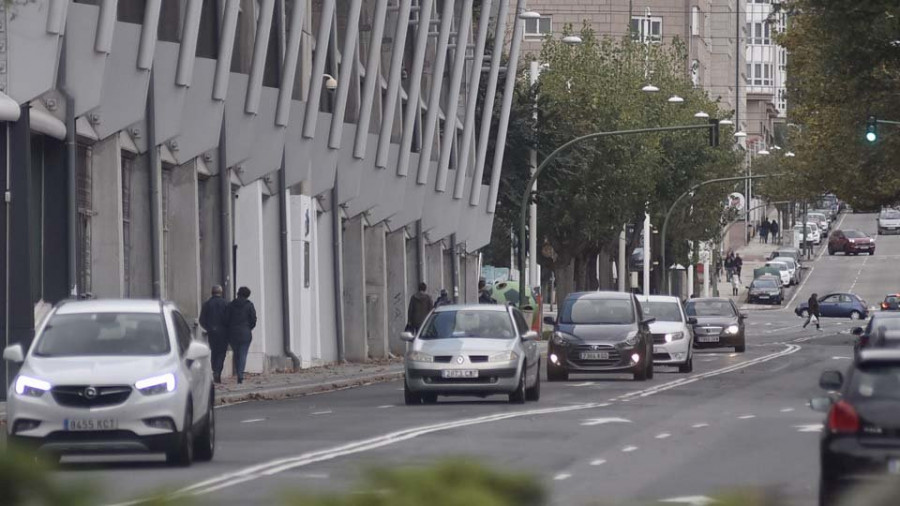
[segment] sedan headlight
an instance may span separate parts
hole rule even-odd
[[[730,325],[725,329],[725,333],[728,334],[733,335],[738,333],[740,329],[738,325]]]
[[[566,346],[570,344],[570,336],[558,331],[553,333],[551,340],[553,344],[561,346]]]
[[[15,392],[19,395],[34,397],[40,397],[47,391],[51,390],[51,383],[38,379],[23,375],[17,377],[15,385]]]
[[[680,340],[684,338],[684,333],[682,332],[676,332],[672,333],[667,333],[665,336],[665,341],[668,343],[675,341]]]
[[[639,339],[638,336],[639,335],[637,331],[631,331],[626,337],[624,341],[625,344],[629,346],[635,346],[638,342]]]
[[[153,395],[172,392],[176,389],[176,380],[174,374],[170,373],[165,374],[148,378],[135,382],[135,388],[143,394],[146,395]]]
[[[503,352],[494,354],[489,357],[489,362],[501,362],[518,361],[519,355],[514,351]]]
[[[431,355],[422,352],[416,351],[411,351],[407,356],[407,360],[414,362],[422,362],[433,363],[435,358]]]

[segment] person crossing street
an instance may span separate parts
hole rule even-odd
[[[820,320],[820,310],[817,293],[813,293],[810,297],[808,301],[808,314],[806,322],[803,325],[804,330],[813,320],[816,326],[817,330],[821,331]]]

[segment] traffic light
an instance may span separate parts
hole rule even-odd
[[[866,132],[865,137],[868,142],[873,143],[877,140],[877,119],[874,115],[870,115],[867,119]]]
[[[719,144],[719,119],[711,118],[708,120],[710,125],[709,134],[709,145],[712,147],[717,147]]]

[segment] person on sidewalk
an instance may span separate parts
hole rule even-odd
[[[439,295],[438,299],[435,301],[434,306],[435,308],[439,307],[443,305],[448,305],[452,303],[451,299],[449,297],[447,290],[442,288]]]
[[[252,340],[252,331],[257,323],[257,316],[254,305],[249,299],[251,292],[249,288],[244,286],[239,288],[236,299],[232,300],[227,307],[226,318],[229,342],[234,353],[233,362],[235,374],[239,384],[243,382],[243,376],[250,345]]]
[[[418,332],[428,315],[434,307],[434,304],[431,297],[427,292],[427,286],[424,282],[419,284],[418,290],[410,299],[408,310],[408,316],[407,331],[414,333]]]
[[[816,326],[817,330],[821,331],[820,322],[820,309],[817,294],[813,293],[810,297],[808,301],[808,316],[806,321],[803,325],[804,330],[813,320],[815,318],[814,322]]]
[[[778,244],[778,238],[780,230],[778,223],[774,218],[770,223],[769,227],[772,238],[773,244]]]
[[[760,225],[760,234],[761,242],[768,243],[768,237],[770,230],[770,223],[766,217]]]
[[[743,260],[738,252],[733,259],[733,265],[736,275],[740,278],[742,270]]]
[[[739,295],[740,281],[740,277],[736,272],[732,277],[731,281],[732,283],[732,294],[735,298]]]
[[[221,383],[221,376],[228,345],[228,339],[226,315],[228,306],[223,297],[223,288],[219,285],[214,285],[211,290],[211,296],[202,306],[199,318],[199,322],[207,334],[207,340],[211,350],[211,365],[215,383]]]
[[[729,281],[732,277],[734,270],[734,254],[730,250],[724,261],[725,277],[726,281]]]
[[[485,279],[480,279],[478,285],[478,290],[479,296],[478,300],[479,304],[497,304],[496,300],[491,296],[491,292],[487,289]]]

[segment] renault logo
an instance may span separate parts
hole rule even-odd
[[[601,347],[598,345],[594,345],[590,348],[593,350],[599,350]]]
[[[464,357],[462,356],[458,356],[456,360],[457,363],[459,364],[463,364],[464,362]]]
[[[94,399],[98,396],[98,392],[95,387],[90,386],[86,388],[85,389],[83,394],[86,399]]]

